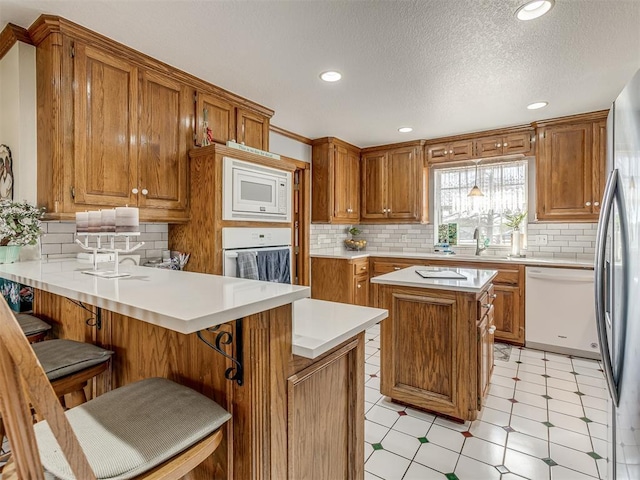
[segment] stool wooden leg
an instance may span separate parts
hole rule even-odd
[[[87,402],[87,399],[83,388],[65,395],[65,404],[66,408],[70,409]]]

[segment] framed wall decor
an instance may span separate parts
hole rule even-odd
[[[0,147],[0,200],[13,200],[13,188],[14,182],[11,151],[7,145],[2,144]]]

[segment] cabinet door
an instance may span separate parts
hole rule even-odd
[[[140,76],[141,94],[140,140],[138,161],[139,183],[138,206],[143,207],[180,210],[186,208],[187,188],[187,146],[190,142],[187,126],[192,106],[191,91],[184,85],[166,76],[151,72],[143,71]]]
[[[568,125],[542,128],[539,134],[541,138],[538,157],[537,172],[538,203],[537,208],[537,216],[539,220],[597,220],[597,216],[592,213],[592,205],[594,201],[592,190],[592,123],[582,123],[584,124]]]
[[[366,275],[361,275],[354,277],[354,304],[362,306],[369,306],[369,278],[368,274]]]
[[[493,367],[494,359],[493,347],[494,343],[494,336],[492,333],[492,318],[491,312],[479,322],[477,329],[477,335],[478,341],[477,350],[478,386],[477,390],[478,398],[478,409],[481,409],[482,403],[482,399],[487,396]]]
[[[349,213],[348,218],[353,221],[358,221],[360,217],[360,158],[359,154],[349,151],[348,156],[349,171],[348,176],[349,180],[347,185],[345,185],[348,191],[349,205],[350,212]]]
[[[361,172],[362,170],[361,197],[361,219],[379,219],[386,218],[386,194],[385,189],[386,153],[373,153],[362,156]]]
[[[453,161],[465,160],[473,158],[473,142],[470,140],[465,140],[451,143],[449,150],[449,159]]]
[[[474,141],[475,147],[475,153],[477,157],[481,158],[497,156],[502,155],[503,151],[502,142],[502,137],[487,137],[479,139]]]
[[[207,111],[208,126],[212,133],[213,141],[224,144],[229,140],[236,140],[235,113],[235,107],[231,103],[213,95],[199,92],[197,95],[196,110],[195,114],[196,122],[196,144],[201,145],[205,134],[204,129],[204,111]]]
[[[269,120],[261,115],[242,109],[237,109],[237,135],[236,137],[238,142],[248,146],[267,151],[269,144],[268,138],[269,134]]]
[[[351,160],[348,150],[341,146],[335,146],[333,157],[333,193],[334,197],[333,204],[333,213],[334,219],[341,220],[347,220],[354,219],[354,210],[352,202],[354,201],[352,190],[352,171]],[[356,210],[355,220],[357,220],[358,207]]]
[[[430,163],[437,163],[445,161],[449,159],[449,144],[439,144],[435,145],[427,146],[427,161]]]
[[[74,63],[74,174],[75,204],[119,206],[137,203],[137,196],[131,192],[137,184],[138,71],[136,67],[121,59],[95,48],[76,41]]]
[[[386,205],[388,218],[419,220],[420,180],[420,175],[417,165],[415,148],[401,148],[388,152],[387,169],[387,203]]]
[[[504,155],[517,154],[527,154],[531,153],[531,134],[527,131],[522,133],[516,133],[507,135],[503,138],[502,151]]]
[[[521,311],[522,309],[520,291],[519,286],[510,286],[494,284],[494,292],[496,296],[493,302],[494,308],[494,321],[496,328],[496,339],[519,344],[524,344],[524,324]]]
[[[593,141],[592,164],[592,177],[593,203],[592,207],[594,214],[599,215],[606,181],[606,160],[607,138],[607,131],[606,120],[602,120],[593,124]]]

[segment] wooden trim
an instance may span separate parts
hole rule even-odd
[[[22,27],[9,23],[5,27],[0,34],[0,59],[2,59],[15,43],[19,41],[30,45],[34,45],[28,31]]]
[[[426,140],[422,139],[421,140],[417,140],[399,143],[383,145],[368,147],[361,149],[361,154],[364,154],[374,152],[381,150],[385,150],[401,148],[408,147],[422,147],[426,144]]]
[[[448,143],[466,140],[471,140],[485,137],[502,136],[517,133],[530,132],[532,136],[534,133],[534,129],[531,124],[524,124],[515,126],[496,129],[477,132],[472,132],[468,133],[430,139],[425,142],[427,146],[444,143]]]
[[[211,93],[228,100],[244,108],[270,118],[275,114],[273,110],[253,102],[247,99],[164,63],[149,56],[61,17],[50,15],[41,15],[28,29],[31,38],[36,46],[40,45],[51,33],[59,33],[98,47],[125,60],[146,68],[170,75],[177,81],[187,84],[198,90]]]
[[[542,120],[532,123],[532,126],[536,128],[541,127],[569,123],[591,122],[606,119],[610,110],[601,110],[597,111],[566,116]]]
[[[313,146],[330,143],[331,144],[341,146],[349,150],[356,151],[359,153],[361,152],[361,148],[349,143],[342,140],[336,137],[323,137],[316,139],[312,140],[312,144]]]
[[[208,146],[195,148],[189,151],[189,157],[194,158],[210,156],[217,154],[234,158],[283,170],[294,171],[299,163],[308,165],[308,163],[283,157],[279,160],[273,159],[255,154],[232,148],[219,144],[214,144]]]
[[[276,126],[271,124],[270,123],[269,128],[270,131],[281,135],[286,137],[304,144],[310,145],[314,144],[312,140],[306,137]]]

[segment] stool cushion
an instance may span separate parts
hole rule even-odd
[[[103,363],[109,359],[113,352],[91,344],[64,339],[54,339],[33,344],[32,347],[50,381],[70,375],[90,367]]]
[[[212,433],[232,416],[214,401],[191,389],[162,378],[150,378],[133,383],[109,392],[66,412],[67,417],[85,453],[89,463],[98,479],[121,480],[132,478],[161,464]],[[74,478],[46,421],[34,425],[43,466],[48,471],[60,479],[69,480]]]
[[[15,315],[21,328],[27,337],[28,336],[33,335],[47,331],[51,329],[51,326],[37,317],[29,314],[19,313]]]

